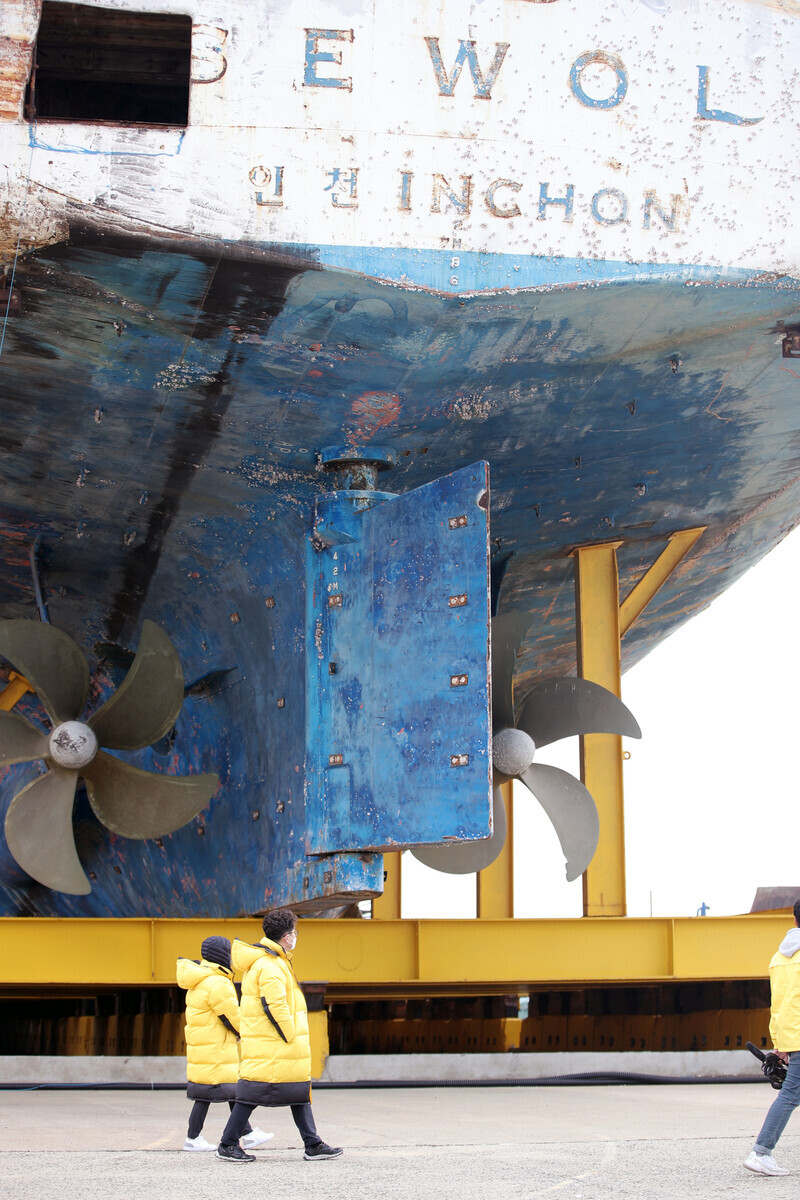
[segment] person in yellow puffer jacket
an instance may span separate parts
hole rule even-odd
[[[211,936],[202,943],[200,961],[178,958],[176,974],[178,985],[187,991],[185,1036],[187,1053],[187,1096],[194,1101],[183,1151],[213,1151],[216,1147],[201,1135],[210,1103],[224,1101],[233,1109],[239,1068],[239,1003],[234,985],[230,959],[230,940],[219,936]],[[269,1140],[275,1135],[252,1128],[248,1125],[244,1132],[246,1145],[251,1149]]]
[[[744,1165],[749,1170],[769,1176],[787,1175],[791,1173],[776,1163],[772,1152],[794,1109],[800,1105],[800,899],[793,905],[794,927],[789,929],[769,965],[771,992],[770,1035],[776,1052],[787,1067],[786,1078],[770,1108],[754,1146]]]
[[[241,1066],[235,1106],[220,1139],[215,1157],[228,1162],[252,1162],[256,1157],[246,1153],[239,1143],[249,1117],[256,1106],[288,1106],[304,1142],[304,1159],[312,1161],[336,1158],[344,1152],[341,1148],[328,1146],[317,1133],[310,1102],[311,1055],[306,1002],[291,966],[290,954],[297,942],[297,918],[290,909],[276,909],[264,916],[262,926],[265,935],[257,945],[235,939],[231,955],[234,969],[243,971],[241,1017]]]

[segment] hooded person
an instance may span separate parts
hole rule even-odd
[[[183,1151],[213,1151],[216,1147],[201,1135],[210,1103],[226,1101],[234,1109],[239,1063],[239,1003],[234,985],[230,957],[230,940],[220,936],[210,936],[201,945],[201,961],[178,958],[176,974],[178,985],[187,991],[185,1035],[187,1055],[187,1096],[194,1101]],[[244,1131],[244,1144],[250,1148],[260,1146],[275,1135],[251,1128],[249,1123]]]
[[[769,965],[771,996],[770,1034],[776,1054],[787,1066],[786,1077],[768,1112],[752,1151],[743,1164],[746,1168],[757,1173],[773,1176],[786,1175],[790,1172],[777,1164],[772,1153],[794,1109],[800,1105],[800,899],[793,906],[795,926],[789,929]]]
[[[239,1143],[253,1109],[258,1106],[288,1106],[304,1143],[304,1159],[311,1161],[335,1158],[343,1153],[342,1148],[329,1146],[319,1137],[312,1114],[310,1081],[311,1055],[306,1002],[291,965],[291,952],[297,943],[297,918],[290,909],[275,909],[263,918],[264,936],[257,945],[234,939],[231,955],[234,969],[243,972],[241,1014],[241,1059],[235,1106],[221,1137],[216,1153],[217,1159],[230,1162],[252,1162],[256,1157],[246,1152]]]

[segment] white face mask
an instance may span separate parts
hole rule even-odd
[[[295,947],[297,942],[297,931],[296,929],[290,933],[286,936],[287,948],[292,951]]]

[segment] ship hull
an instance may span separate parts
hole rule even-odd
[[[202,4],[194,22],[190,120],[183,129],[25,119],[23,108],[40,5],[21,1],[7,7],[19,85],[0,127],[8,183],[0,240],[9,269],[2,347],[1,615],[36,615],[30,546],[39,539],[38,572],[52,619],[85,647],[93,667],[93,703],[119,684],[145,618],[164,626],[179,652],[189,688],[173,740],[133,756],[140,767],[168,773],[218,772],[221,787],[199,819],[159,842],[122,840],[99,825],[80,793],[75,812],[77,849],[93,884],[89,897],[67,897],[31,882],[0,847],[0,913],[32,915],[233,916],[303,899],[324,904],[381,890],[380,855],[356,855],[328,882],[320,859],[306,858],[305,564],[316,499],[332,485],[318,458],[324,446],[391,447],[396,462],[380,486],[400,494],[478,460],[490,463],[490,547],[503,579],[499,606],[531,617],[517,664],[517,701],[536,678],[576,670],[572,547],[615,541],[624,596],[679,529],[706,527],[702,538],[623,640],[623,667],[634,663],[744,573],[795,525],[800,508],[797,372],[790,356],[800,325],[800,255],[785,203],[794,181],[781,148],[797,23],[792,7],[726,0],[724,54],[712,40],[719,4],[621,5],[611,28],[582,0],[450,8],[446,19],[410,2],[378,29],[359,7],[349,31],[338,8],[263,16],[223,3],[227,29]],[[0,815],[38,768],[13,766],[0,777]],[[28,695],[18,709],[38,721],[37,701]],[[269,86],[254,47],[270,55]],[[127,0],[106,7],[133,13]]]
[[[507,557],[502,604],[530,612],[531,626],[517,669],[517,696],[536,676],[575,670],[571,546],[619,539],[621,589],[627,591],[676,529],[708,525],[698,548],[624,640],[624,665],[629,666],[748,567],[792,526],[796,512],[795,378],[778,354],[776,321],[798,319],[792,290],[757,283],[708,288],[679,281],[629,282],[464,298],[400,289],[364,276],[276,263],[213,258],[105,240],[39,253],[19,273],[31,336],[14,331],[16,350],[5,368],[4,435],[9,453],[1,528],[10,552],[0,592],[5,616],[32,616],[33,589],[27,551],[33,535],[42,537],[41,572],[52,618],[96,656],[101,668],[97,686],[109,689],[123,677],[117,648],[133,648],[144,615],[168,628],[190,682],[214,674],[208,694],[188,695],[170,753],[143,751],[138,764],[158,771],[221,771],[221,791],[200,819],[157,845],[115,838],[79,809],[77,843],[97,876],[89,898],[63,898],[43,888],[6,886],[8,911],[221,916],[269,905],[267,881],[286,894],[273,866],[303,828],[304,709],[302,611],[304,556],[316,497],[328,484],[316,461],[317,449],[340,438],[391,445],[398,459],[386,486],[400,493],[483,456],[492,470],[491,542],[496,556]],[[3,784],[7,804],[31,769],[12,768]],[[776,425],[788,432],[776,454]]]

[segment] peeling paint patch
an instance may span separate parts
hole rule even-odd
[[[166,366],[159,374],[156,380],[156,387],[160,389],[176,390],[199,385],[207,385],[213,383],[217,375],[218,367],[216,363],[211,367],[207,364],[203,365],[178,362]]]
[[[296,472],[269,463],[263,459],[250,455],[241,462],[240,473],[249,483],[265,487],[295,481],[297,477]]]
[[[402,401],[399,395],[388,392],[375,391],[362,393],[351,405],[350,412],[353,422],[347,428],[347,438],[349,442],[357,442],[361,440],[367,440],[378,431],[393,425],[397,422],[402,408]]]
[[[488,418],[492,410],[492,403],[490,399],[483,396],[460,396],[455,399],[450,407],[452,415],[463,421],[478,420],[484,420]]]

